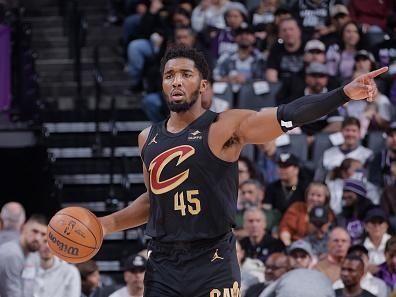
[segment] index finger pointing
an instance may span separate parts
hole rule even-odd
[[[388,67],[386,66],[368,73],[368,75],[370,78],[374,78],[388,71]]]

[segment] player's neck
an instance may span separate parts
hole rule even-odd
[[[170,118],[167,122],[166,128],[169,132],[173,133],[177,133],[183,130],[195,120],[203,114],[206,110],[199,106],[198,108],[192,105],[191,109],[185,112],[175,113],[177,112],[171,112]]]

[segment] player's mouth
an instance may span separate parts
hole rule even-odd
[[[178,100],[182,100],[180,99],[184,98],[185,94],[183,91],[179,90],[175,90],[171,92],[171,99],[176,100],[176,101]]]

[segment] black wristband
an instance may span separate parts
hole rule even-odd
[[[344,93],[343,86],[327,93],[304,96],[284,105],[280,105],[277,110],[277,119],[283,131],[285,132],[299,126],[310,123],[335,110],[350,100],[350,98]]]

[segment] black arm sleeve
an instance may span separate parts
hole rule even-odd
[[[284,105],[280,105],[277,110],[277,119],[283,131],[285,132],[299,126],[312,122],[333,111],[340,106],[348,102],[350,98],[345,94],[342,87],[341,87],[329,92],[321,94],[304,96]]]

